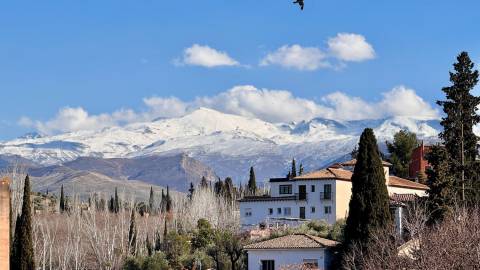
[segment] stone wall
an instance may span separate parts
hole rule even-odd
[[[0,181],[0,270],[9,270],[9,264],[10,242],[10,224],[9,220],[10,210],[10,201],[9,180],[6,178]]]

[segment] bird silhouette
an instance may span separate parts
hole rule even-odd
[[[299,5],[302,11],[304,8],[304,0],[297,0],[292,3],[296,4],[300,4]]]

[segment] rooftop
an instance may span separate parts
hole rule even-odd
[[[340,162],[333,165],[336,165],[344,166],[346,167],[355,166],[357,161],[356,159],[353,159],[348,161],[342,162]],[[392,166],[392,164],[386,161],[381,160],[383,161],[382,162],[383,166],[387,166],[388,167]]]
[[[251,244],[243,247],[248,250],[265,249],[302,249],[321,248],[325,248],[334,247],[339,244],[339,242],[319,237],[306,234],[295,234],[291,235],[288,235],[272,239]]]

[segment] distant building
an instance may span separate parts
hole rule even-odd
[[[323,220],[330,224],[347,217],[348,213],[352,184],[351,179],[356,160],[335,164],[325,169],[304,174],[291,179],[281,178],[270,178],[270,196],[254,196],[246,197],[240,200],[240,218],[242,228],[246,230],[257,228],[261,224],[271,228],[281,226],[295,226],[310,220]],[[401,215],[405,200],[425,196],[428,187],[422,184],[390,175],[389,171],[390,163],[383,162],[387,188],[391,199],[391,210],[397,219],[401,219]]]
[[[425,173],[426,169],[430,166],[428,162],[425,157],[426,155],[430,150],[431,146],[428,146],[424,145],[423,140],[422,142],[418,147],[413,150],[411,158],[411,161],[409,165],[409,178],[413,179],[417,178],[418,174],[421,173]]]
[[[247,252],[249,270],[277,270],[310,269],[329,269],[332,261],[333,253],[331,249],[339,244],[338,242],[306,234],[295,234],[276,238],[248,245],[244,247]]]

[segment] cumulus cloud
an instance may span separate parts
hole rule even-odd
[[[400,116],[426,120],[439,118],[438,111],[416,94],[414,90],[403,86],[396,87],[380,95],[378,101],[367,101],[359,97],[350,96],[341,92],[335,92],[320,98],[317,102],[312,100],[294,96],[291,92],[286,90],[260,89],[250,85],[240,85],[215,95],[199,97],[189,101],[183,101],[175,97],[150,97],[144,99],[144,108],[140,111],[135,111],[131,109],[122,109],[109,114],[108,113],[92,115],[80,107],[74,108],[70,107],[62,108],[55,117],[45,122],[32,120],[25,117],[21,118],[18,123],[24,126],[33,127],[42,133],[48,134],[84,130],[95,130],[110,126],[117,126],[132,123],[150,121],[160,117],[177,117],[182,116],[200,107],[206,107],[227,113],[256,118],[273,123],[309,120],[315,117],[320,117],[338,120],[352,120],[375,119]]]
[[[327,44],[327,48],[323,49],[319,47],[303,47],[297,44],[291,46],[285,45],[272,52],[268,53],[260,62],[260,66],[276,65],[287,68],[311,71],[321,68],[340,68],[345,66],[345,62],[359,62],[369,60],[375,58],[375,52],[372,45],[367,42],[365,37],[361,35],[352,33],[340,33],[333,37],[328,39]]]
[[[300,70],[315,70],[319,68],[329,66],[329,63],[325,61],[326,55],[319,48],[313,47],[303,47],[297,44],[290,46],[286,45],[281,47],[275,51],[268,54],[261,60],[260,65],[263,66],[273,65],[277,65],[288,68],[292,68]]]
[[[349,61],[358,62],[368,60],[375,58],[375,52],[371,44],[367,42],[364,36],[358,34],[350,33],[339,33],[335,37],[328,39],[328,48],[331,54],[337,58],[344,61]]]
[[[183,59],[174,61],[178,64],[200,66],[210,68],[222,66],[236,66],[241,65],[237,61],[229,56],[226,52],[220,51],[205,45],[194,44],[190,47],[184,50]]]

